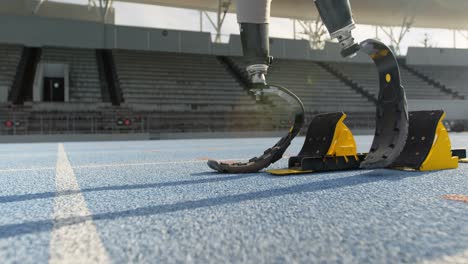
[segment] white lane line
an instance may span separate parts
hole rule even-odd
[[[444,263],[459,264],[468,263],[468,250],[465,251],[451,256],[444,256],[434,260],[426,261],[421,262],[421,264],[439,264]]]
[[[58,149],[58,158],[56,168],[56,189],[57,193],[68,191],[79,191],[75,194],[64,196],[56,196],[54,199],[54,211],[53,215],[54,221],[50,245],[50,254],[49,263],[109,263],[110,259],[97,232],[97,229],[91,218],[81,223],[70,225],[60,225],[61,220],[68,218],[79,217],[89,217],[91,214],[87,207],[86,202],[81,192],[75,175],[65,152],[63,144],[59,144]]]

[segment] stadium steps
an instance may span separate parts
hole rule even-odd
[[[368,63],[355,63],[343,62],[341,63],[329,63],[329,65],[361,87],[370,94],[375,97],[379,94],[379,82],[377,70],[374,64]],[[403,67],[400,67],[400,72],[402,83],[405,89],[406,93],[408,99],[452,99],[452,96],[445,93],[436,87],[429,84]]]
[[[345,111],[348,115],[346,123],[353,128],[357,128],[372,129],[374,125],[374,116],[375,108],[373,104],[351,89],[331,74],[314,62],[306,61],[276,59],[271,66],[267,78],[270,83],[277,83],[286,87],[296,93],[304,103],[306,108],[306,122],[307,124],[316,114],[326,112]],[[239,71],[245,72],[245,61],[239,57],[230,57]],[[272,101],[280,105],[284,104],[281,99],[271,98]]]
[[[21,58],[17,66],[13,84],[12,84],[9,96],[9,101],[15,104],[22,104],[26,101],[32,101],[34,80],[39,59],[41,55],[41,49],[37,48],[23,47],[22,49]]]
[[[216,56],[188,54],[115,50],[113,52],[119,83],[125,99],[125,106],[143,109],[156,109],[172,111],[185,111],[189,109],[210,109],[236,111],[247,111],[259,108],[251,97],[247,94],[242,86],[231,76],[217,59]]]
[[[402,84],[405,88],[407,95],[408,99],[435,99],[437,100],[444,99],[448,100],[453,99],[453,96],[442,91],[438,88],[430,84],[416,75],[414,74],[404,67],[400,67],[400,72],[402,80]]]
[[[411,66],[407,65],[403,59],[401,63],[403,68],[410,72],[416,76],[417,76],[431,85],[438,88],[438,89],[447,94],[451,95],[453,99],[459,99],[464,100],[468,96],[468,92],[462,95],[463,91],[457,91],[456,87],[451,88],[446,85],[440,81],[434,79],[440,77],[440,75],[434,72],[429,71],[425,72],[426,67],[422,65],[420,69],[418,66]],[[445,81],[451,82],[450,78],[444,78],[444,82]],[[456,76],[454,80],[459,80],[461,76]],[[460,85],[460,87],[466,86],[466,82],[463,82],[463,85]],[[459,74],[462,75],[468,74],[468,71],[466,71],[465,74]]]
[[[101,93],[103,102],[111,102],[115,105],[119,105],[121,101],[119,100],[115,100],[115,94],[114,96],[115,88],[115,83],[118,80],[113,78],[115,74],[112,67],[115,65],[109,65],[108,56],[107,58],[106,54],[112,51],[102,49],[98,49],[95,51],[97,64],[101,89]],[[112,58],[112,54],[110,57]]]
[[[257,100],[256,96],[250,92],[250,78],[245,68],[246,67],[239,67],[230,57],[224,56],[218,56],[218,59],[232,75],[243,87],[252,99]],[[283,103],[282,105],[279,101],[273,97],[269,95],[264,95],[261,99],[261,103],[269,106],[270,107],[280,111],[284,111]]]
[[[413,66],[420,71],[426,74],[431,76],[439,82],[444,84],[448,88],[455,91],[466,99],[468,96],[468,67],[466,66]]]
[[[17,69],[21,59],[22,51],[22,46],[17,45],[0,44],[0,103],[4,103],[8,101],[8,98],[11,91],[11,88],[15,80]]]
[[[223,57],[222,61],[227,64],[230,69],[237,77],[241,83],[246,83],[244,87],[248,90],[249,88],[249,76],[246,70],[247,63],[243,58],[239,57]],[[278,111],[286,111],[286,107],[284,107],[284,101],[276,96],[267,94],[263,96],[262,101],[266,104],[270,106]]]
[[[468,67],[466,66],[414,66],[419,70],[424,73],[431,76],[442,83],[447,87],[452,90],[456,91],[465,98],[468,98]]]
[[[298,60],[276,59],[270,67],[267,78],[269,83],[282,85],[289,89],[299,96],[303,102],[307,112],[318,112],[349,111],[354,110],[366,112],[373,112],[374,105],[366,100],[335,77],[314,62]],[[240,57],[229,57],[234,62],[238,69],[244,69],[246,64],[245,60]],[[281,107],[285,104],[282,100],[276,97],[268,98],[276,105]]]
[[[371,102],[375,104],[377,103],[377,99],[376,96],[367,91],[364,87],[360,85],[338,70],[331,65],[324,62],[317,62],[317,64],[333,75],[339,79],[344,83]]]
[[[101,82],[98,69],[98,65],[95,50],[91,49],[80,49],[64,48],[44,47],[41,61],[45,63],[56,63],[67,64],[69,67],[69,80],[70,102],[102,102],[106,96],[103,97],[103,91],[101,87]]]

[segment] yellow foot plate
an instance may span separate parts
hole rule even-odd
[[[290,175],[305,174],[314,172],[311,170],[309,170],[291,169],[276,169],[272,170],[267,170],[266,172],[271,174],[275,176],[284,176]]]

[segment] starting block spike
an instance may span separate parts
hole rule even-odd
[[[403,151],[394,163],[389,167],[400,169],[410,169],[422,171],[427,171],[447,169],[453,169],[458,167],[459,158],[452,155],[451,144],[448,133],[442,122],[445,117],[445,112],[442,110],[434,111],[418,111],[410,112],[409,117],[410,123],[408,137]]]

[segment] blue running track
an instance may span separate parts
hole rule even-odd
[[[468,164],[460,164],[460,169],[434,172],[407,172],[391,170],[350,171],[282,177],[274,177],[265,173],[238,175],[212,173],[206,165],[206,158],[229,159],[245,159],[258,155],[277,140],[272,138],[248,139],[179,140],[25,144],[0,144],[0,263],[32,263],[73,262],[73,256],[82,246],[91,245],[92,249],[79,254],[88,258],[86,262],[133,263],[402,263],[468,263],[468,203],[443,199],[444,195],[468,195]],[[452,134],[453,148],[468,148],[468,134]],[[367,136],[357,136],[359,151],[367,151],[371,138]],[[293,155],[301,148],[303,137],[296,140],[286,154]],[[286,166],[286,158],[271,167],[278,168]],[[73,178],[79,184],[73,188]]]

